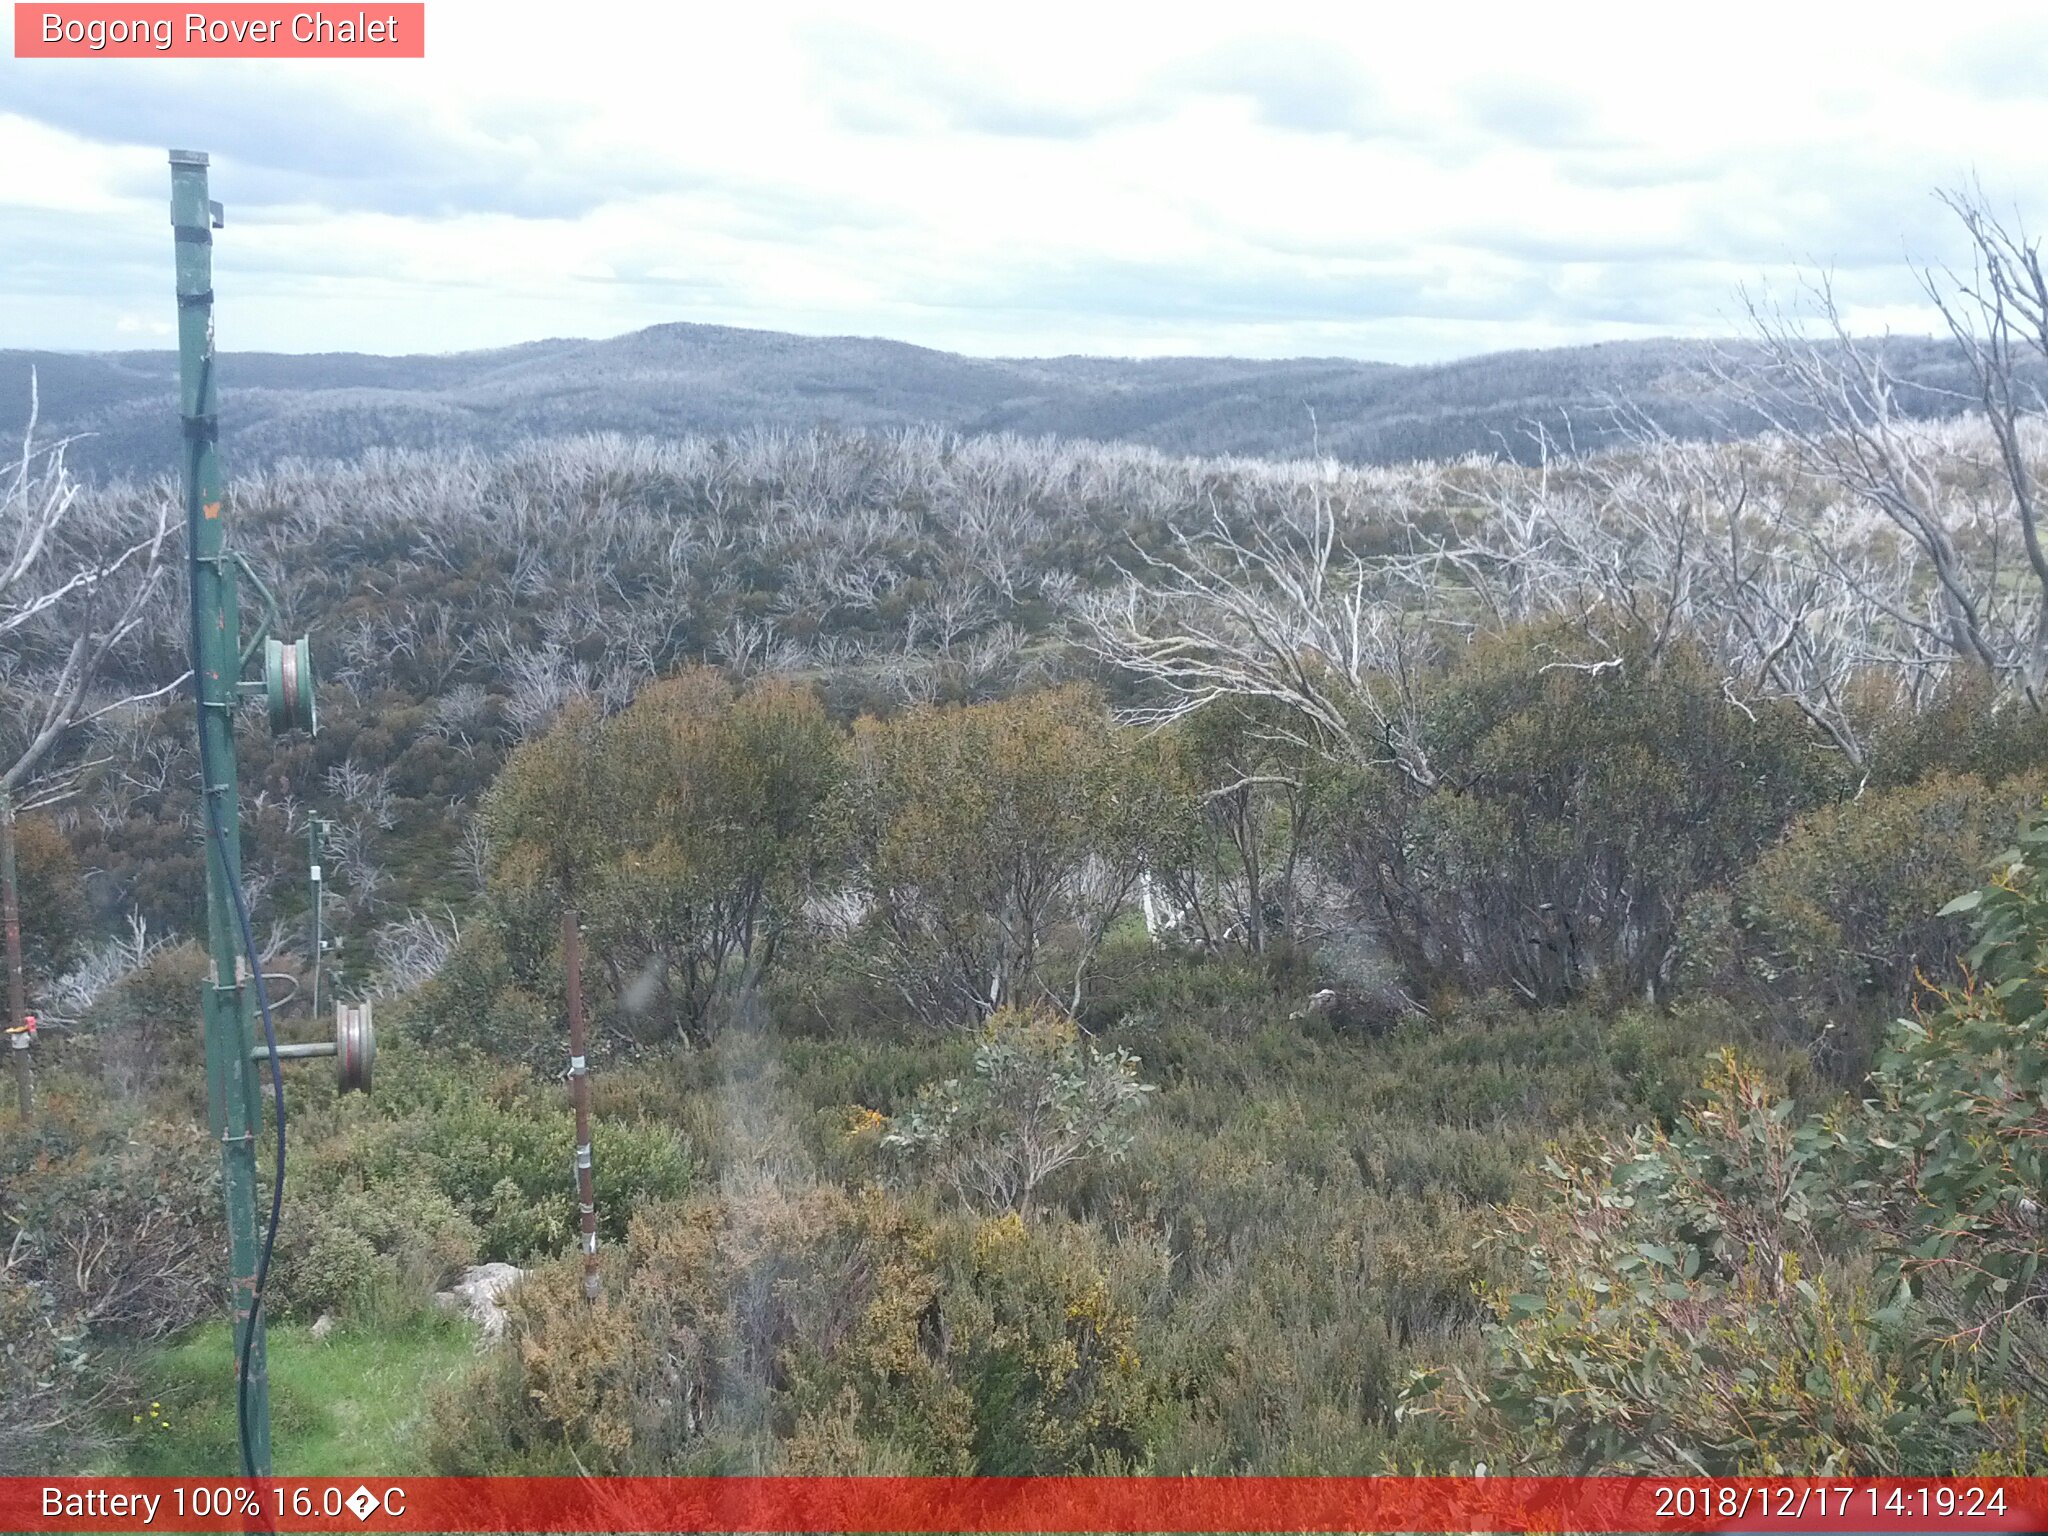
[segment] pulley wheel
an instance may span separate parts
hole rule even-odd
[[[315,689],[308,636],[287,643],[273,638],[265,640],[265,683],[271,729],[278,733],[298,729],[316,734]]]
[[[337,1004],[336,1053],[339,1093],[370,1093],[375,1051],[375,1040],[370,1002],[366,1001],[358,1004]]]

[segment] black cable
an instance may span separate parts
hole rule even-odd
[[[271,1208],[254,1282],[250,1318],[242,1341],[237,1370],[237,1398],[238,1426],[245,1473],[252,1478],[256,1475],[249,1439],[247,1397],[248,1381],[254,1339],[260,1320],[276,1238],[280,1227],[284,1192],[286,1143],[285,1105],[278,1042],[246,903],[238,882],[230,881],[231,894],[245,954],[249,957],[252,980],[263,1025],[272,1079],[277,1127],[276,1152]],[[216,811],[208,816],[225,870],[227,862],[226,840]]]
[[[286,1117],[278,1041],[247,905],[239,881],[228,878],[231,870],[227,838],[214,794],[201,663],[202,634],[199,613],[199,558],[200,514],[197,472],[202,443],[196,439],[193,443],[187,510],[189,596],[193,687],[198,710],[201,791],[206,825],[219,857],[221,873],[235,914],[263,1025],[275,1097],[277,1136],[273,1194],[267,1229],[256,1272],[249,1317],[239,1346],[236,1375],[238,1440],[245,1476],[257,1476],[251,1444],[248,1413],[248,1378],[275,1241],[281,1222],[286,1156]],[[213,358],[209,355],[202,366],[197,398],[203,402]]]

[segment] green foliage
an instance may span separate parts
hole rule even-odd
[[[523,924],[473,923],[463,932],[443,968],[407,1000],[407,1018],[412,1032],[423,1045],[437,1049],[467,1050],[540,1068],[559,1062],[565,1050],[566,1034],[559,975],[544,975],[540,964],[529,965],[524,976],[508,951],[508,931],[519,931]],[[542,963],[555,952],[546,949]]]
[[[1871,782],[1876,787],[1898,787],[1945,775],[1971,776],[1995,785],[2015,775],[2048,769],[2048,714],[2011,699],[2001,704],[1989,679],[1980,673],[1964,672],[1950,679],[1933,701],[1923,708],[1908,710],[1892,705],[1881,711],[1871,725]]]
[[[1157,768],[1165,793],[1148,863],[1159,910],[1147,920],[1170,926],[1174,936],[1211,952],[1229,947],[1260,955],[1282,940],[1301,938],[1301,866],[1336,779],[1332,765],[1289,733],[1273,708],[1220,700],[1190,715],[1159,739]]]
[[[621,715],[600,721],[587,709],[570,710],[545,736],[514,754],[486,804],[502,921],[527,924],[552,918],[560,901],[584,908],[587,940],[625,1013],[650,1012],[666,1031],[705,1035],[722,998],[750,1009],[764,974],[801,913],[803,900],[827,853],[825,812],[840,773],[838,740],[813,692],[771,679],[739,695],[716,673],[699,668],[649,685]],[[545,941],[530,932],[523,940],[530,949]]]
[[[517,1069],[458,1054],[432,1058],[399,1039],[379,1063],[379,1091],[372,1103],[350,1101],[307,1109],[299,1117],[301,1150],[291,1166],[292,1189],[312,1210],[303,1240],[308,1263],[320,1243],[355,1256],[351,1274],[332,1280],[293,1264],[317,1295],[302,1310],[366,1294],[380,1281],[408,1280],[421,1302],[434,1280],[472,1257],[521,1263],[568,1248],[575,1230],[573,1182],[574,1126],[565,1091]],[[666,1124],[606,1116],[593,1121],[593,1169],[600,1212],[608,1236],[621,1237],[638,1203],[675,1197],[688,1187],[692,1168],[679,1136]],[[419,1224],[386,1223],[377,1212],[379,1203]]]
[[[1118,727],[1098,694],[1074,686],[974,704],[1075,664],[1053,637],[1065,599],[1194,506],[1254,529],[1302,485],[1257,469],[830,436],[653,450],[564,444],[489,466],[438,460],[252,483],[242,527],[295,541],[289,602],[327,636],[322,739],[246,742],[248,851],[271,921],[297,918],[305,808],[341,815],[354,840],[328,864],[349,945],[404,906],[481,907],[440,976],[399,1004],[375,1102],[331,1102],[324,1069],[293,1071],[294,1168],[274,1306],[389,1330],[458,1264],[487,1255],[536,1265],[507,1348],[434,1400],[436,1462],[449,1470],[1367,1472],[1505,1459],[1535,1468],[2001,1469],[2039,1429],[2041,1361],[2032,960],[2032,908],[1879,1067],[1871,1112],[1804,1123],[1746,1067],[1687,1108],[1708,1048],[1762,1037],[1796,1094],[1817,1092],[1809,1026],[1885,1005],[1953,952],[1937,907],[2036,783],[2041,723],[1959,688],[1923,717],[1871,725],[1870,786],[1857,803],[1785,822],[1851,787],[1789,707],[1741,708],[1684,640],[1595,648],[1581,628],[1541,625],[1466,647],[1405,697],[1436,783],[1333,770],[1254,707],[1219,703],[1158,734]],[[200,889],[181,715],[123,731],[76,836],[104,917],[135,901],[183,926]],[[47,1046],[52,1104],[74,1070],[171,1106],[196,1078],[196,954],[165,955]],[[0,1288],[19,1401],[80,1426],[115,1335],[172,1323],[90,1325],[47,1248]],[[572,1224],[558,921],[565,899],[583,910],[596,1045],[597,1170],[610,1300],[588,1309],[567,1263]],[[215,1144],[131,1151],[132,1130],[0,1167],[0,1207],[101,1209],[152,1231],[109,1180],[213,1178]],[[1421,998],[1375,1014],[1369,1040],[1318,990],[1344,982],[1319,930],[1341,926],[1356,955],[1388,937]],[[960,507],[1018,509],[1021,580],[982,585]],[[625,702],[639,678],[713,652],[750,671],[771,625],[775,672],[810,646],[820,689],[687,670]],[[1434,1415],[1397,1417],[1399,1383],[1425,1359],[1465,1374]],[[490,890],[474,890],[457,839],[508,752],[488,808]],[[1515,1211],[1494,1262],[1517,1270],[1487,1310],[1470,1234]],[[1151,944],[1136,919],[1138,870],[1193,945]],[[1739,960],[1772,992],[1776,1045],[1731,980]],[[312,1390],[279,1394],[282,1445],[311,1425]],[[199,1400],[210,1427],[194,1454],[228,1456],[230,1421]],[[142,1317],[190,1316],[150,1273]],[[1532,1170],[1550,1138],[1592,1151],[1554,1157],[1546,1199]],[[988,612],[931,652],[924,637],[971,605]],[[2036,898],[2011,868],[1984,913]],[[218,1255],[165,1267],[218,1291]],[[1431,482],[1452,497],[1492,471],[1464,465]],[[1342,914],[1320,896],[1330,871],[1362,899]],[[1715,995],[1684,996],[1683,947]]]
[[[1853,1189],[1859,1214],[1881,1232],[1904,1299],[1917,1298],[1938,1320],[1932,1327],[1944,1353],[1989,1354],[2042,1397],[2048,1391],[2048,1327],[2040,1310],[2048,1291],[2042,1260],[2048,1256],[2048,1106],[2048,858],[2048,816],[2029,817],[2017,844],[2000,855],[1991,882],[1950,903],[1948,911],[1971,914],[1975,941],[1967,957],[1971,975],[1943,995],[1941,1008],[1897,1023],[1873,1074],[1868,1113],[1850,1125],[1843,1139],[1861,1174]]]
[[[1740,963],[1803,1044],[1821,1045],[1815,1035],[1823,1023],[1835,1025],[1836,1041],[1824,1053],[1845,1070],[1867,1065],[1868,1047],[1857,1025],[1875,1006],[1894,1013],[1953,976],[1966,943],[1964,926],[1939,912],[1949,896],[1972,883],[2021,815],[2040,806],[2048,776],[2028,774],[1991,786],[1976,778],[1939,773],[1923,782],[1895,789],[1872,789],[1853,801],[1808,811],[1734,883],[1732,908]]]
[[[801,1031],[730,1031],[704,1047],[636,1053],[593,1076],[608,1312],[592,1319],[573,1265],[547,1262],[571,1247],[567,1097],[556,1082],[444,1043],[420,1044],[418,1005],[392,1009],[376,1097],[336,1100],[321,1070],[291,1073],[292,1179],[274,1305],[290,1319],[333,1310],[346,1336],[409,1338],[436,1273],[469,1253],[540,1265],[516,1310],[544,1307],[529,1336],[546,1358],[531,1364],[518,1339],[433,1399],[438,1466],[475,1471],[771,1469],[834,1472],[1375,1470],[1445,1462],[1457,1452],[1444,1425],[1393,1419],[1397,1385],[1420,1358],[1467,1357],[1475,1321],[1468,1233],[1491,1202],[1512,1198],[1541,1138],[1675,1104],[1704,1043],[1734,1026],[1724,1014],[1526,1010],[1504,999],[1466,1006],[1365,1041],[1302,1009],[1311,974],[1241,956],[1208,959],[1145,947],[1149,962],[1102,996],[1098,1042],[1050,1031],[1099,1063],[1139,1054],[1157,1088],[1119,1134],[1121,1160],[1081,1157],[1041,1192],[1036,1219],[984,1221],[958,1211],[941,1165],[919,1156],[891,1165],[880,1135],[936,1077],[974,1089],[974,1035],[906,1036],[897,1020],[824,1019]],[[165,1380],[179,1432],[157,1439],[196,1457],[225,1443],[213,1402]],[[279,1444],[296,1456],[335,1437],[311,1391],[280,1401]],[[218,1153],[195,1132],[208,1171]],[[893,1171],[887,1194],[863,1188]]]
[[[1690,898],[1739,871],[1798,809],[1826,796],[1834,772],[1789,704],[1738,709],[1725,698],[1718,673],[1692,643],[1674,639],[1657,652],[1633,629],[1611,647],[1594,645],[1575,627],[1555,623],[1478,641],[1420,698],[1421,730],[1437,780],[1425,793],[1377,770],[1356,785],[1335,829],[1335,854],[1414,982],[1426,992],[1448,985],[1470,992],[1507,986],[1534,1003],[1553,1003],[1599,987],[1620,998],[1669,983],[1682,911]]]
[[[97,1420],[109,1389],[88,1347],[87,1331],[72,1320],[58,1316],[47,1289],[0,1272],[0,1364],[0,1476],[75,1470],[67,1464],[70,1446],[92,1446],[99,1437]]]
[[[1104,1051],[1081,1039],[1071,1019],[1042,1006],[999,1010],[986,1021],[975,1051],[971,1075],[931,1083],[888,1125],[882,1144],[931,1164],[965,1203],[986,1213],[1007,1211],[1029,1216],[1041,1185],[1071,1164],[1097,1160],[1115,1163],[1128,1152],[1134,1117],[1153,1087],[1138,1080],[1139,1060],[1121,1046]]]
[[[27,816],[17,819],[14,830],[22,960],[31,1008],[45,989],[70,966],[88,933],[88,915],[79,863],[69,843],[45,816]]]
[[[974,1226],[963,1245],[959,1227],[952,1228],[936,1320],[945,1365],[973,1406],[973,1470],[982,1475],[1037,1475],[1127,1468],[1143,1458],[1149,1391],[1137,1348],[1137,1320],[1117,1304],[1107,1273],[1108,1257],[1096,1233],[1062,1223],[1035,1228],[1014,1212]]]
[[[1456,1414],[1491,1467],[1559,1472],[1942,1475],[2024,1466],[2027,1416],[2016,1398],[1967,1377],[1919,1366],[1864,1265],[1845,1257],[1828,1235],[1838,1216],[1827,1128],[1795,1117],[1794,1105],[1731,1055],[1708,1081],[1708,1098],[1669,1134],[1646,1129],[1546,1163],[1554,1188],[1543,1206],[1514,1212],[1496,1235],[1513,1276],[1494,1293],[1484,1364],[1416,1378],[1410,1403]]]
[[[53,1075],[41,1082],[37,1119],[27,1127],[15,1118],[0,1120],[0,1254],[8,1255],[8,1274],[45,1290],[55,1316],[104,1335],[155,1338],[194,1320],[215,1295],[215,1262],[222,1235],[218,1188],[218,1149],[204,1128],[182,1118],[149,1116],[131,1104],[109,1103],[93,1084]]]
[[[923,1018],[939,1023],[971,1020],[1002,1006],[1049,996],[1072,1009],[1081,1006],[1089,967],[1134,886],[1159,817],[1159,781],[1132,735],[1115,729],[1099,698],[1084,689],[1062,686],[970,708],[921,708],[887,719],[863,718],[854,726],[848,816],[858,874],[871,905],[867,928],[878,971]]]
[[[762,1185],[745,1195],[648,1208],[633,1224],[623,1252],[608,1256],[606,1301],[586,1304],[568,1265],[541,1272],[510,1298],[508,1344],[435,1413],[434,1462],[448,1473],[586,1468],[593,1472],[712,1470],[769,1463],[797,1472],[1039,1472],[1087,1469],[1133,1452],[1145,1403],[1130,1317],[1112,1301],[1092,1240],[1073,1229],[1033,1230],[1013,1216],[990,1224],[934,1221],[874,1190],[854,1196],[832,1187]]]
[[[78,1470],[74,1457],[100,1441],[100,1415],[122,1386],[117,1358],[107,1351],[111,1342],[162,1337],[201,1316],[222,1294],[217,1259],[225,1247],[218,1192],[218,1152],[203,1130],[177,1119],[155,1119],[106,1102],[88,1083],[51,1074],[42,1081],[37,1123],[0,1117],[0,1340],[0,1474]]]
[[[494,880],[518,890],[540,888],[558,900],[574,903],[616,852],[617,823],[628,808],[607,801],[602,718],[592,703],[573,700],[548,731],[510,756],[485,799],[481,812],[492,844]]]
[[[1514,1215],[1498,1234],[1514,1276],[1497,1291],[1484,1368],[1418,1378],[1415,1401],[1454,1412],[1492,1459],[1552,1470],[1937,1474],[2024,1473],[2048,1423],[2048,1326],[2042,1322],[2048,1167],[2042,1148],[2048,1087],[2048,872],[2048,817],[2032,816],[1988,883],[1944,909],[1974,918],[1969,976],[1930,1013],[1896,1022],[1861,1104],[1827,1119],[1797,1119],[1795,1105],[1731,1056],[1708,1082],[1708,1099],[1668,1134],[1648,1129],[1549,1160],[1553,1198]]]
[[[116,1092],[151,1092],[166,1106],[182,1094],[196,1116],[204,1113],[203,1029],[200,1019],[201,988],[211,976],[210,963],[201,945],[183,942],[158,951],[95,998],[63,1044],[95,1064],[104,1086]]]
[[[649,687],[611,727],[605,743],[617,793],[631,812],[625,854],[598,887],[591,902],[591,936],[617,970],[652,967],[667,1012],[701,1030],[717,992],[729,987],[743,1009],[751,1005],[764,972],[801,912],[802,902],[827,853],[825,816],[840,770],[838,740],[813,692],[790,683],[764,682],[736,699],[715,673],[694,672]]]
[[[710,1199],[648,1209],[632,1225],[623,1252],[608,1252],[606,1301],[590,1306],[568,1266],[541,1272],[509,1298],[508,1348],[482,1366],[474,1383],[438,1413],[433,1455],[439,1469],[457,1473],[586,1468],[594,1472],[710,1470],[735,1464],[774,1428],[797,1435],[851,1392],[861,1411],[863,1439],[907,1458],[915,1470],[958,1470],[965,1442],[965,1405],[929,1357],[918,1321],[938,1289],[928,1253],[902,1211],[874,1195],[857,1201],[837,1190],[765,1188],[743,1202]]]
[[[943,1214],[955,1197],[939,1166],[914,1157],[882,1198],[863,1190],[889,1166],[879,1138],[935,1075],[970,1079],[973,1038],[918,1042],[887,1026],[768,1038],[733,1032],[705,1048],[620,1064],[594,1079],[600,1113],[684,1126],[708,1162],[697,1187],[720,1195],[642,1210],[641,1235],[605,1245],[607,1311],[591,1319],[572,1266],[541,1271],[516,1310],[545,1305],[542,1369],[499,1362],[436,1409],[446,1470],[788,1470],[903,1473],[987,1469],[1364,1472],[1447,1463],[1460,1453],[1447,1425],[1394,1419],[1399,1384],[1420,1359],[1467,1358],[1477,1321],[1470,1234],[1491,1203],[1514,1198],[1544,1138],[1676,1106],[1707,1045],[1735,1026],[1725,1012],[1532,1012],[1501,999],[1363,1041],[1293,1015],[1302,1000],[1246,961],[1181,958],[1143,986],[1146,1016],[1105,1028],[1101,1049],[1140,1053],[1156,1082],[1119,1164],[1082,1160],[1028,1223]],[[525,1394],[545,1382],[563,1417]]]
[[[385,1179],[364,1188],[344,1184],[292,1199],[292,1219],[281,1231],[273,1263],[273,1304],[276,1316],[312,1319],[323,1313],[350,1318],[402,1315],[417,1308],[481,1253],[483,1235],[443,1191],[421,1180]]]

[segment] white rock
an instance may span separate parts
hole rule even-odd
[[[437,1294],[436,1301],[444,1310],[462,1313],[478,1325],[486,1342],[495,1340],[503,1334],[506,1319],[501,1297],[526,1276],[524,1270],[509,1264],[495,1262],[465,1269],[450,1288]]]

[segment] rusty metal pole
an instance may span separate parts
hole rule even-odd
[[[562,930],[570,1040],[569,1082],[574,1110],[576,1184],[584,1268],[583,1290],[587,1301],[595,1303],[603,1293],[597,1253],[597,1229],[592,1154],[586,1029],[582,993],[579,913],[572,907],[563,910]]]
[[[30,1052],[23,1044],[28,1037],[12,1033],[23,1029],[27,1011],[19,903],[14,811],[11,796],[0,788],[0,927],[4,927],[7,976],[7,1013],[6,1024],[8,1052],[14,1058],[20,1114],[26,1124],[34,1115],[34,1091]]]

